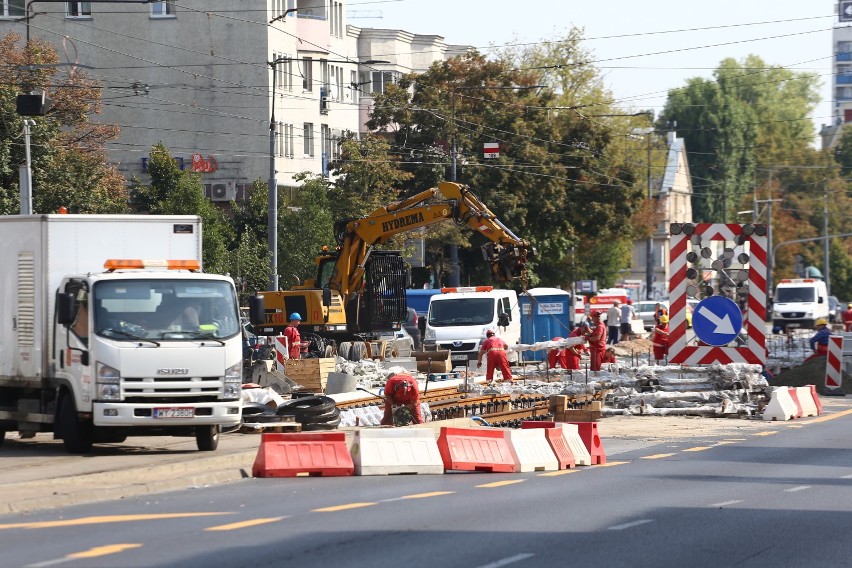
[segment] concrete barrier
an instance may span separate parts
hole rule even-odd
[[[351,452],[356,475],[428,474],[444,474],[444,466],[433,431],[429,429],[403,428],[383,428],[379,429],[365,429],[355,432],[355,437]]]
[[[511,473],[516,471],[516,464],[504,430],[496,428],[460,428],[442,427],[438,440],[438,446],[446,471],[455,470],[497,472]]]
[[[762,416],[762,420],[782,420],[784,421],[794,419],[797,413],[797,408],[789,393],[789,387],[776,387],[772,390],[770,401],[764,409]]]
[[[506,431],[517,467],[516,471],[521,472],[546,471],[559,470],[559,463],[546,437],[544,429],[512,429]]]

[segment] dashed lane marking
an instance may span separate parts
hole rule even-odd
[[[852,474],[848,474],[850,475],[845,475],[840,478],[842,479],[852,479]]]
[[[500,481],[474,486],[480,488],[494,488],[499,487],[521,483],[526,480],[522,479],[515,480],[510,480]]]
[[[225,531],[236,530],[277,522],[288,517],[281,516],[283,517],[265,518],[261,518],[211,527],[204,529],[206,531]]]
[[[619,531],[631,528],[645,524],[653,522],[653,519],[642,519],[622,524],[609,527],[607,530]]]
[[[731,501],[727,501],[711,504],[707,507],[718,508],[724,507],[728,506],[741,503],[744,501],[740,500],[729,500]]]
[[[376,502],[360,502],[328,507],[323,508],[313,509],[312,512],[335,512],[340,511],[367,507],[376,505]]]
[[[823,416],[809,420],[805,424],[819,423],[827,421],[842,417],[848,415],[852,414],[852,409],[847,410]]]
[[[417,499],[448,495],[456,493],[453,491],[439,491],[435,492],[414,494],[401,497],[401,499]]]
[[[598,464],[594,467],[609,467],[627,464],[632,463],[629,461],[613,461],[611,462],[607,462],[603,464]]]
[[[684,452],[698,452],[708,450],[712,448],[712,446],[702,446],[698,447],[694,447],[682,450]]]
[[[225,512],[203,512],[201,513],[144,514],[85,517],[77,519],[72,519],[24,523],[0,524],[0,530],[19,528],[29,529],[52,528],[62,527],[137,521],[200,517],[222,515],[229,515],[235,513]]]
[[[759,436],[757,437],[765,436],[769,436],[777,434],[777,431],[766,431],[762,432],[759,432],[754,434],[754,436]]]
[[[813,486],[809,486],[803,485],[805,486],[798,486],[786,489],[783,490],[786,492],[796,492],[809,489]]]
[[[676,455],[675,453],[660,453],[662,454],[656,454],[647,456],[643,456],[639,459],[651,460],[667,458]]]
[[[579,472],[579,469],[566,469],[564,470],[560,470],[543,473],[538,474],[538,476],[548,477],[557,476]]]
[[[532,553],[522,553],[516,555],[498,560],[497,561],[482,565],[475,568],[500,568],[532,557],[535,555]]]
[[[123,552],[123,551],[142,547],[142,544],[115,544],[102,546],[92,548],[88,550],[66,555],[65,557],[48,561],[27,565],[27,568],[44,568],[80,559],[89,558],[94,558]]]

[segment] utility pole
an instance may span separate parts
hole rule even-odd
[[[828,180],[825,180],[824,213],[824,221],[823,226],[825,238],[823,243],[824,249],[824,269],[823,274],[829,297],[831,294],[830,273],[829,238],[829,222],[828,199]]]

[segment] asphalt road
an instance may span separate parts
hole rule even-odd
[[[430,476],[264,479],[249,478],[218,485],[0,517],[0,547],[3,567],[221,566],[225,567],[332,566],[450,566],[477,567],[570,565],[605,566],[847,566],[852,558],[852,541],[847,537],[852,499],[852,405],[844,399],[832,402],[826,416],[786,422],[721,420],[725,423],[749,422],[749,428],[722,427],[700,431],[693,420],[692,435],[654,436],[653,432],[615,434],[604,440],[608,464],[558,472],[515,474],[454,473]]]

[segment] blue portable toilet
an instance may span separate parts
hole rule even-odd
[[[531,288],[519,296],[519,303],[521,311],[521,343],[530,344],[550,340],[554,337],[567,337],[573,327],[571,323],[572,315],[570,292],[556,288]],[[547,351],[524,351],[524,360],[531,361],[542,361],[547,359]]]
[[[414,309],[417,312],[418,316],[424,316],[428,313],[429,304],[431,296],[441,293],[441,289],[406,289],[406,296],[407,306]]]

